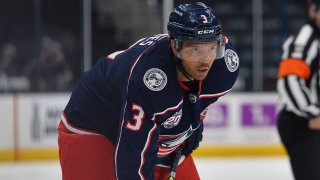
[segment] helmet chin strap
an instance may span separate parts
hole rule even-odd
[[[177,69],[178,70],[190,81],[194,80],[194,79],[186,70],[183,66],[182,63],[183,59],[179,58],[175,56],[174,57],[174,63]]]
[[[173,60],[175,65],[177,69],[178,70],[190,81],[194,80],[194,78],[192,78],[192,77],[186,70],[183,66],[182,63],[183,59],[182,59],[178,57],[172,53],[173,55]],[[182,42],[178,40],[175,39],[174,42],[174,47],[177,51],[178,53],[182,48]]]

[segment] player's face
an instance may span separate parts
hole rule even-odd
[[[320,30],[320,9],[319,7],[315,13],[315,16],[314,21],[315,19],[315,23]]]
[[[191,77],[197,80],[201,80],[205,79],[216,57],[217,51],[217,47],[218,43],[216,42],[202,43],[193,43],[183,42],[182,45],[182,49],[177,53],[177,57],[181,59],[182,59],[182,66]]]
[[[319,29],[320,29],[320,10],[319,6],[317,9],[314,5],[311,5],[309,8],[309,16],[314,22]]]

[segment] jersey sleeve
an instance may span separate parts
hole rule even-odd
[[[306,25],[302,27],[297,35],[289,37],[284,43],[282,48],[283,48],[282,60],[279,64],[277,86],[277,90],[280,96],[280,101],[283,107],[293,112],[297,115],[304,117],[308,119],[319,115],[320,111],[317,99],[315,94],[317,94],[316,90],[314,90],[316,86],[314,82],[318,81],[317,78],[318,67],[319,49],[318,51],[319,42],[316,37],[315,33],[310,25]]]
[[[239,61],[239,57],[234,47],[229,43],[228,42],[225,46],[225,48],[224,57],[215,60],[213,65],[208,75],[204,81],[203,84],[203,91],[201,96],[199,97],[202,99],[208,99],[212,98],[215,99],[218,97],[222,96],[231,90],[237,79],[239,72],[239,67],[240,63]]]
[[[133,81],[129,83],[127,96],[122,122],[120,126],[120,133],[118,143],[116,149],[115,156],[116,174],[118,179],[154,179],[154,169],[156,161],[157,153],[158,149],[157,145],[157,141],[159,134],[157,127],[158,126],[152,119],[151,115],[152,109],[143,94],[143,91],[140,90],[138,85]]]

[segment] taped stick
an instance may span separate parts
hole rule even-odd
[[[176,170],[178,166],[179,161],[182,154],[182,148],[180,147],[176,153],[174,161],[170,169],[169,175],[168,176],[168,180],[174,180],[174,179],[176,175]]]

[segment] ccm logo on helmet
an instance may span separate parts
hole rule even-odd
[[[197,32],[199,33],[197,34],[210,34],[214,33],[214,30],[202,30]]]

